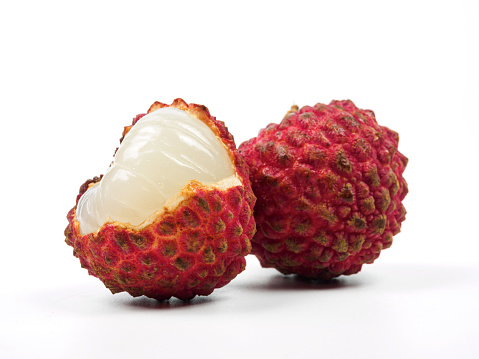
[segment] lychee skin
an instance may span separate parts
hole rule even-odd
[[[252,209],[256,200],[250,186],[247,167],[236,149],[233,138],[223,123],[210,116],[208,110],[203,106],[188,104],[178,99],[170,106],[207,116],[216,127],[218,134],[234,160],[237,174],[242,178],[244,186],[236,186],[225,189],[208,188],[195,181],[190,182],[188,190],[191,195],[183,201],[173,210],[167,210],[152,223],[136,231],[129,227],[116,222],[104,224],[98,232],[82,236],[79,229],[79,224],[75,217],[76,206],[69,211],[67,218],[69,223],[65,231],[66,243],[74,248],[74,255],[79,258],[82,267],[87,269],[90,275],[98,277],[112,293],[125,291],[135,297],[143,295],[160,300],[166,300],[172,297],[188,300],[198,295],[206,296],[212,293],[214,289],[224,286],[246,268],[245,256],[252,250],[250,241],[256,230]],[[100,181],[102,177],[96,177],[82,184],[76,203],[92,183]],[[150,111],[167,105],[155,102]],[[133,121],[133,125],[143,116],[139,115]],[[132,127],[127,125],[124,135]]]
[[[400,232],[401,222],[405,220],[406,211],[402,203],[408,191],[407,184],[402,175],[409,160],[398,151],[398,133],[377,124],[373,111],[360,109],[349,101],[333,101],[328,105],[318,103],[315,107],[306,106],[300,109],[293,107],[280,124],[271,124],[259,132],[258,136],[240,145],[239,150],[250,167],[250,177],[257,202],[254,208],[257,232],[252,241],[252,254],[256,255],[263,267],[272,267],[284,274],[296,274],[313,279],[326,279],[358,273],[364,263],[373,263],[382,250],[391,246],[394,235]]]

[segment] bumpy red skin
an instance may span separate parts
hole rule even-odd
[[[112,293],[125,291],[136,297],[143,295],[160,300],[165,300],[174,297],[187,301],[198,295],[210,295],[214,289],[226,285],[244,269],[246,264],[245,257],[251,250],[250,240],[256,231],[252,210],[256,199],[252,191],[248,176],[248,169],[242,157],[238,155],[233,138],[223,123],[211,116],[205,107],[193,104],[187,104],[182,100],[176,99],[171,106],[199,114],[206,121],[215,126],[219,135],[229,150],[235,164],[237,173],[243,178],[244,186],[232,187],[226,190],[209,190],[197,183],[190,184],[191,196],[180,204],[176,209],[166,212],[154,222],[141,230],[135,231],[114,223],[106,224],[96,233],[83,236],[79,234],[79,225],[75,217],[76,206],[70,210],[67,217],[69,223],[65,231],[66,243],[74,248],[74,255],[79,258],[82,266],[88,270],[89,274],[99,278]],[[101,178],[96,177],[81,186],[77,202],[92,182],[99,182]],[[155,102],[150,111],[167,105]],[[133,126],[143,115],[138,115],[133,122]],[[125,135],[132,126],[126,126]]]
[[[257,198],[255,217],[258,230],[252,241],[252,253],[258,257],[263,267],[273,267],[285,274],[296,274],[313,279],[327,279],[359,272],[364,263],[372,263],[379,255],[381,250],[391,246],[393,236],[399,232],[406,213],[402,202],[408,191],[407,184],[402,175],[408,161],[406,157],[397,151],[399,138],[397,133],[377,124],[373,111],[359,109],[350,101],[332,101],[329,105],[319,104],[292,110],[280,124],[271,124],[261,131],[258,136],[240,145],[239,150],[249,165],[253,190]]]

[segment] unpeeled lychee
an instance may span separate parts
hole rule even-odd
[[[74,254],[91,275],[98,277],[112,293],[125,291],[134,296],[143,295],[160,300],[168,299],[173,296],[187,301],[197,295],[209,295],[216,288],[224,286],[245,268],[245,257],[251,249],[250,240],[256,230],[252,210],[255,200],[248,177],[247,167],[236,149],[233,138],[223,123],[210,115],[207,108],[177,99],[170,106],[157,102],[151,106],[146,116],[140,115],[135,118],[132,125],[126,127],[114,160],[105,175],[89,180],[82,185],[74,207],[68,214],[68,225],[65,231],[67,245],[74,247]]]
[[[292,107],[280,124],[271,124],[259,132],[258,136],[242,144],[239,149],[249,166],[253,190],[257,198],[255,217],[258,230],[252,241],[252,253],[256,255],[263,267],[273,267],[285,274],[295,274],[314,279],[330,279],[337,276],[358,273],[364,263],[372,263],[379,255],[382,249],[390,247],[394,236],[399,232],[406,213],[402,202],[408,191],[407,184],[402,175],[408,161],[398,150],[398,133],[377,124],[373,111],[359,109],[350,101],[333,101],[328,105],[318,103],[313,107]]]

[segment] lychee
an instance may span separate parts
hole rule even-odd
[[[252,240],[252,253],[256,255],[263,267],[273,267],[285,274],[296,274],[313,279],[330,279],[337,276],[358,273],[364,263],[372,263],[380,254],[381,250],[390,247],[394,236],[399,232],[406,213],[402,202],[409,189],[402,175],[408,161],[398,150],[398,133],[377,124],[373,111],[359,109],[350,101],[333,101],[328,105],[319,103],[315,106],[293,107],[279,124],[271,124],[259,132],[258,136],[242,144],[239,149],[249,166],[253,190],[257,198],[255,217],[258,231]]]
[[[67,216],[69,223],[65,231],[66,243],[74,248],[74,254],[91,275],[98,277],[112,293],[125,291],[134,296],[144,295],[161,301],[172,297],[187,300],[197,295],[209,295],[214,289],[226,285],[246,267],[245,257],[251,250],[250,240],[255,232],[255,223],[252,211],[256,199],[251,189],[247,167],[238,153],[232,136],[223,123],[212,117],[206,107],[176,99],[170,106],[155,101],[146,115],[138,115],[131,126],[126,127],[112,163],[104,175],[85,182],[80,188],[76,203]]]

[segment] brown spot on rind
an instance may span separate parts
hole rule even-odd
[[[354,197],[353,188],[351,184],[350,183],[346,183],[343,187],[338,194],[338,197],[347,203],[351,203],[354,201]]]
[[[325,249],[319,259],[320,262],[329,262],[333,256],[334,253],[333,250],[329,249]]]
[[[224,253],[227,251],[228,245],[228,241],[223,237],[222,237],[216,240],[216,247],[219,253]]]
[[[234,235],[237,237],[241,236],[243,233],[243,227],[239,224],[235,226],[233,230]]]
[[[326,162],[327,156],[326,151],[320,148],[315,146],[310,145],[305,148],[306,160],[306,162],[311,164],[320,166],[325,164]]]
[[[187,282],[187,287],[189,288],[193,288],[197,286],[200,282],[199,278],[189,278]]]
[[[307,246],[307,242],[299,238],[287,238],[285,241],[285,246],[286,244],[287,249],[295,253],[299,253],[305,250]]]
[[[340,253],[347,252],[348,250],[348,241],[346,237],[345,237],[343,233],[337,233],[336,235],[336,239],[332,247],[335,251]]]
[[[304,258],[309,262],[314,262],[318,261],[319,257],[320,257],[323,250],[323,247],[315,245],[314,245],[310,247],[307,252],[304,253]]]
[[[133,244],[138,248],[140,249],[144,249],[148,247],[147,238],[143,235],[130,234],[130,239]]]
[[[336,165],[339,170],[346,173],[351,173],[353,168],[351,162],[344,152],[345,151],[340,150],[337,152],[336,159]]]
[[[291,162],[292,158],[292,156],[287,146],[279,145],[280,146],[276,146],[276,155],[279,163],[283,165],[287,165]]]
[[[209,246],[207,247],[206,247],[203,253],[203,260],[204,262],[210,264],[208,263],[213,263],[215,260],[215,255],[211,247]]]
[[[226,266],[224,262],[222,261],[218,263],[217,264],[214,269],[214,272],[215,276],[222,276],[224,273],[226,269]]]
[[[131,263],[125,262],[121,265],[120,269],[125,272],[128,273],[133,272],[135,270],[135,266]]]
[[[388,248],[392,245],[393,239],[393,233],[389,231],[388,231],[384,233],[383,238],[383,249],[387,249]]]
[[[186,245],[186,249],[188,252],[195,253],[199,251],[203,245],[205,240],[203,235],[199,232],[197,231],[193,231],[195,232],[191,232],[185,233],[185,234],[183,238],[184,242]]]
[[[261,242],[261,246],[269,252],[272,253],[279,253],[281,250],[283,246],[282,241],[266,238]]]
[[[188,208],[183,209],[182,211],[180,220],[183,225],[195,228],[199,226],[201,222],[197,214],[192,210]]]
[[[161,235],[163,235],[172,236],[176,234],[176,225],[173,218],[171,218],[161,221],[157,227],[157,232]]]
[[[173,278],[162,278],[156,282],[161,287],[171,289],[175,287],[177,283],[177,277]]]
[[[342,206],[338,208],[338,214],[341,218],[345,218],[350,214],[351,210],[351,208],[347,206]]]
[[[352,128],[361,126],[359,124],[353,116],[346,115],[341,117],[337,120],[340,122],[347,128]]]
[[[332,121],[328,121],[325,126],[325,129],[330,136],[336,138],[338,142],[342,142],[343,141],[345,136],[346,136],[346,131],[343,127],[336,123],[332,123]]]
[[[371,196],[369,196],[361,201],[360,208],[362,213],[366,215],[369,214],[373,213],[375,209],[375,202],[373,197]]]
[[[359,235],[351,235],[349,241],[349,249],[351,253],[356,253],[360,251],[365,240],[365,236],[361,234],[357,234]]]
[[[386,188],[382,187],[377,191],[375,193],[375,204],[378,209],[384,214],[387,210],[391,202],[391,198],[390,197],[389,192]]]
[[[125,252],[129,252],[130,250],[128,235],[127,234],[123,232],[118,232],[115,237],[115,241],[120,248]]]
[[[376,217],[375,217],[372,222],[373,233],[376,234],[382,234],[384,231],[387,223],[387,219],[385,215],[380,215]]]
[[[349,226],[351,226],[355,230],[360,231],[366,228],[366,220],[364,217],[357,213],[354,213],[348,222]]]
[[[334,208],[330,207],[328,207],[324,204],[320,204],[319,206],[318,204],[318,210],[319,216],[331,224],[333,224],[337,222],[338,221],[338,217],[336,216],[334,212]]]
[[[362,199],[368,196],[369,194],[369,188],[367,184],[361,181],[358,181],[356,185],[356,193],[359,198]]]
[[[220,233],[224,231],[226,227],[226,224],[220,219],[219,219],[214,223],[214,227],[215,233]]]
[[[378,187],[380,184],[380,179],[379,179],[377,166],[374,164],[373,166],[367,169],[365,173],[365,177],[369,184],[374,187]]]
[[[288,267],[292,267],[297,266],[301,264],[301,262],[295,258],[293,258],[288,256],[284,256],[280,258],[280,263],[284,266]]]
[[[210,213],[210,210],[209,205],[206,199],[202,197],[199,197],[198,200],[198,205],[204,212],[209,213]]]
[[[175,241],[173,240],[164,240],[162,243],[161,250],[160,250],[163,255],[167,257],[171,257],[175,255],[177,251],[177,245]]]
[[[310,220],[301,219],[295,226],[294,229],[295,233],[301,235],[307,232],[311,229],[311,225]]]
[[[351,149],[352,152],[356,157],[359,161],[365,161],[370,157],[371,151],[371,147],[368,142],[364,139],[362,138],[357,138],[353,143]]]
[[[182,257],[178,257],[175,261],[173,265],[179,270],[181,271],[185,271],[187,270],[191,267],[192,263],[191,259],[186,258]]]
[[[110,251],[106,251],[104,254],[104,263],[110,266],[114,266],[118,261],[119,260],[117,255],[116,255]]]
[[[323,230],[324,231],[321,231],[314,236],[313,235],[313,240],[324,246],[329,246],[332,241],[332,237]]]

